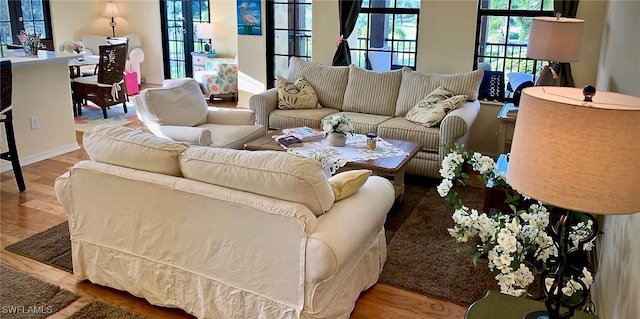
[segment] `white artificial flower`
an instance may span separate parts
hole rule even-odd
[[[440,196],[443,197],[447,196],[448,193],[450,189],[453,185],[450,179],[443,179],[441,183],[438,185],[437,190]]]
[[[517,248],[516,244],[517,240],[515,236],[512,232],[505,228],[502,228],[498,234],[497,242],[500,247],[504,252],[509,253],[515,252]]]

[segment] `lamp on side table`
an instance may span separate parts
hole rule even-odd
[[[640,121],[640,98],[611,92],[599,92],[593,95],[593,87],[584,90],[564,87],[532,87],[524,89],[516,124],[507,175],[507,182],[520,193],[558,208],[550,217],[555,221],[550,232],[558,248],[558,256],[551,259],[542,275],[542,282],[548,318],[555,319],[572,317],[577,309],[585,304],[589,293],[588,285],[577,275],[579,265],[576,261],[582,251],[578,249],[569,249],[569,231],[575,224],[576,212],[605,215],[614,214],[632,214],[640,211],[640,168],[637,164],[637,157],[640,152],[637,132]],[[562,292],[570,278],[581,287],[572,298],[565,296]],[[532,313],[527,319],[547,318]],[[589,242],[595,235],[597,229],[583,242]],[[589,218],[597,225],[594,216],[583,214]],[[553,284],[545,289],[545,282],[550,280]]]

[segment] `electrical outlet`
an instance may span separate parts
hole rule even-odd
[[[40,128],[39,127],[39,117],[35,116],[30,118],[31,124],[31,128],[32,130]]]

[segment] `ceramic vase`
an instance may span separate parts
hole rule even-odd
[[[328,134],[327,139],[329,145],[334,146],[341,147],[345,145],[346,141],[346,135],[345,135],[341,133],[333,132]]]

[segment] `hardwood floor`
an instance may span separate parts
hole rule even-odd
[[[2,246],[0,253],[0,261],[5,264],[48,282],[58,285],[79,295],[80,299],[48,318],[55,319],[66,318],[83,306],[94,300],[99,300],[151,318],[195,318],[180,310],[165,308],[151,305],[143,299],[135,297],[127,293],[93,284],[87,281],[76,282],[72,274],[4,250],[5,247],[58,224],[66,220],[66,215],[58,203],[53,187],[55,178],[67,171],[76,162],[89,159],[83,148],[79,150],[23,167],[23,173],[28,189],[22,193],[18,192],[12,172],[8,171],[0,174],[0,206],[1,210],[0,227],[0,242]],[[464,317],[465,308],[449,302],[435,299],[382,284],[376,284],[366,292],[362,293],[351,316],[352,319],[458,319]],[[77,132],[78,144],[82,143],[82,132]],[[139,121],[126,126],[135,128],[140,126]],[[215,106],[229,106],[233,107],[232,103],[219,103]]]

